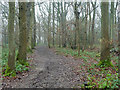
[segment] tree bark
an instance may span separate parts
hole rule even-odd
[[[101,2],[101,16],[102,14],[101,21],[101,54],[100,61],[100,65],[108,65],[109,67],[110,63],[110,48],[109,33],[109,2]]]
[[[8,25],[8,36],[9,34],[8,38],[9,44],[8,42],[9,48],[9,52],[8,61],[8,65],[10,69],[10,70],[14,70],[15,68],[15,46],[14,33],[14,26],[15,12],[15,2],[9,2],[9,12]]]
[[[92,33],[91,37],[92,35],[91,45],[91,49],[95,48],[94,47],[93,44],[94,46],[95,38],[94,26],[95,24],[95,15],[96,9],[94,9],[96,5],[96,1],[94,5],[92,2],[92,6],[94,10],[93,13],[93,14],[92,27],[91,31],[92,29]]]
[[[87,31],[88,27],[87,29],[87,24],[88,20],[87,22],[88,14],[87,16],[88,12],[88,6],[86,4],[85,9],[86,9],[85,16],[86,17],[85,20],[85,25],[84,38],[84,49],[88,48],[87,47]]]
[[[60,26],[60,15],[59,17],[60,11],[60,3],[58,1],[58,16],[59,28],[58,32],[59,34],[59,38],[58,36],[59,40],[58,38],[59,43],[59,47],[61,47],[61,42],[60,33],[61,35]]]
[[[90,3],[88,2],[89,14],[89,31],[88,38],[89,42],[88,40],[89,44],[89,48],[90,48],[91,40],[91,16],[90,11],[91,7],[90,9]]]
[[[120,2],[119,0],[118,13],[118,53],[119,51],[118,60],[118,64],[120,64]],[[118,65],[118,70],[120,75],[120,65]]]
[[[110,27],[110,30],[111,30],[111,40],[112,40],[112,42],[114,41],[114,2],[111,2],[111,14],[110,14],[111,16],[110,16],[110,21],[111,22],[110,25],[111,27]],[[113,43],[112,44],[113,44]]]
[[[79,27],[79,23],[78,25],[79,19],[79,13],[77,9],[77,2],[75,2],[74,9],[75,21],[75,26],[74,39],[74,43],[71,47],[74,49],[78,48],[77,47],[77,36],[78,30],[77,30]]]
[[[55,40],[55,14],[54,7],[55,3],[53,1],[53,46],[54,48]]]
[[[31,18],[32,18],[31,15],[31,10],[30,12],[31,6],[31,2],[28,2],[27,5],[27,37],[28,35],[27,39],[27,43],[28,45],[27,46],[28,50],[31,50],[31,35],[32,37],[31,33],[31,29],[32,31],[31,26],[31,21],[32,23]]]
[[[29,2],[31,3],[31,7],[29,8],[31,8],[30,13],[30,27],[29,34],[28,38],[29,37],[28,43],[28,47],[31,51],[33,47],[33,33],[34,21],[33,8],[34,3],[33,2]]]
[[[74,12],[75,16],[75,31],[76,29],[75,34],[76,32],[76,37],[78,40],[78,57],[80,54],[80,35],[79,24],[80,26],[79,21],[79,14],[77,4],[77,2],[75,2]],[[77,35],[77,33],[78,33],[78,34]],[[76,47],[76,46],[75,45],[75,47]]]
[[[48,14],[49,12],[48,21],[48,47],[51,48],[51,44],[50,46],[51,42],[50,44],[51,40],[51,22],[50,24],[51,18],[51,3],[49,3],[49,10]]]
[[[19,43],[20,41],[19,45],[18,56],[18,61],[19,59],[20,63],[24,64],[22,63],[26,62],[27,52],[27,29],[26,25],[27,27],[26,23],[27,25],[26,18],[26,2],[19,2],[19,31],[20,29],[19,38]]]
[[[35,11],[35,1],[33,4],[33,10],[34,20],[34,24],[33,27],[34,25],[33,29],[34,27],[33,31],[34,29],[33,41],[33,49],[36,45],[36,24]]]

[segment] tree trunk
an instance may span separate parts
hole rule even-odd
[[[3,22],[2,26],[3,30],[1,31],[3,32],[2,37],[2,41],[3,49],[6,48],[7,48],[8,41],[7,34],[8,34],[6,28],[4,24],[4,20],[2,18],[2,24]]]
[[[117,17],[116,11],[117,13],[118,2],[116,2],[116,5],[114,11],[115,9],[115,13],[114,22],[116,26],[117,21],[116,19]],[[116,28],[117,28],[118,27],[116,27]]]
[[[110,58],[110,48],[109,33],[109,2],[101,2],[101,16],[102,14],[101,21],[101,54],[100,61],[100,65],[104,65],[109,66],[111,65],[110,61],[111,63]]]
[[[64,10],[63,17],[63,21],[64,33],[64,47],[68,46],[67,45],[67,41],[66,43],[67,36],[66,25],[66,17],[67,13],[66,6],[66,2],[64,2]]]
[[[9,12],[8,25],[8,36],[9,34],[8,38],[9,44],[8,43],[9,47],[9,52],[8,61],[8,65],[10,69],[10,70],[14,70],[15,68],[15,46],[14,33],[14,26],[15,12],[15,2],[9,2]]]
[[[74,12],[75,16],[75,21],[76,19],[75,24],[76,33],[79,33],[77,34],[76,34],[77,40],[78,38],[78,57],[80,54],[80,35],[79,24],[80,26],[79,21],[79,14],[77,4],[77,2],[75,2]],[[78,36],[79,37],[77,37],[77,36]]]
[[[93,14],[92,27],[92,33],[91,37],[92,35],[91,45],[91,49],[95,48],[94,47],[95,37],[94,29],[95,21],[95,16],[96,8],[95,10],[96,3],[96,1],[94,5],[92,2],[92,6],[94,10],[93,13]]]
[[[59,28],[58,32],[59,34],[59,38],[58,36],[59,40],[58,38],[59,46],[60,47],[61,47],[61,43],[60,34],[61,34],[60,27],[60,16],[59,18],[60,10],[60,3],[58,1],[58,16]]]
[[[88,15],[87,17],[88,11],[88,6],[85,6],[86,11],[85,14],[85,18],[86,16],[85,21],[85,25],[84,38],[84,49],[88,48],[87,47],[87,28],[88,30],[87,25],[87,19]]]
[[[20,41],[19,46],[18,55],[18,59],[20,62],[20,63],[24,64],[25,61],[26,63],[27,51],[27,33],[26,22],[27,24],[26,19],[26,3],[24,2],[19,2],[19,31],[20,29],[19,38],[19,43]]]
[[[79,14],[77,8],[77,2],[75,2],[74,10],[75,20],[75,26],[74,39],[74,43],[71,47],[73,48],[71,49],[76,49],[77,47],[77,36],[78,30],[77,30],[79,26],[78,24],[79,20]]]
[[[39,39],[38,42],[39,40],[38,44],[42,43],[41,42],[41,25],[40,24],[41,24],[39,20],[39,26],[38,31],[39,34],[38,35]]]
[[[118,59],[118,64],[120,64],[120,3],[119,1],[118,13],[119,11],[118,16],[118,42],[119,40],[118,45],[118,50],[119,54]],[[120,74],[120,65],[118,65],[118,70]]]
[[[27,43],[28,45],[27,46],[28,50],[31,50],[31,35],[32,37],[31,33],[31,29],[32,31],[31,26],[31,17],[32,19],[31,14],[31,10],[30,12],[31,6],[31,2],[28,2],[27,5],[27,37],[28,35],[27,39]]]
[[[89,48],[90,48],[91,40],[91,20],[90,7],[90,3],[88,1],[89,13],[89,31],[88,38],[89,42],[88,40],[89,44]]]
[[[57,7],[58,5],[57,10],[58,8],[57,13],[57,27],[56,40],[56,44],[58,47],[59,39],[59,4],[58,3],[60,2],[57,2]]]
[[[35,4],[36,3],[32,2],[32,11],[31,16],[32,14],[31,18],[32,16],[31,20],[32,18],[31,22],[32,34],[32,38],[31,41],[32,39],[31,46],[32,50],[36,45],[36,25],[35,12]]]
[[[112,42],[114,42],[114,2],[111,2],[111,12],[110,16],[111,14],[110,18],[110,22],[111,22],[110,24],[111,28],[110,26],[111,34],[111,38]],[[113,44],[114,43],[112,43],[112,44]]]
[[[33,29],[34,27],[33,31],[34,29],[33,41],[33,49],[36,45],[36,24],[35,11],[35,3],[33,3],[33,10],[34,20],[34,24],[33,27],[34,25]]]
[[[65,23],[66,25],[65,19],[66,19],[64,10],[63,9],[63,3],[61,1],[61,23],[62,35],[62,47],[66,47],[66,41],[65,32],[66,34],[65,29]]]
[[[51,18],[51,3],[49,3],[49,10],[48,23],[48,47],[51,48],[50,41],[51,43],[51,22],[50,24]]]
[[[31,2],[30,1],[31,5],[30,3],[31,7],[29,8],[31,8],[30,15],[30,25],[29,34],[28,38],[29,36],[28,43],[28,47],[31,51],[33,47],[33,41],[32,43],[33,37],[32,39],[33,32],[34,20],[33,12],[33,8],[32,8],[34,4]]]
[[[55,40],[54,42],[55,38],[54,35],[55,37],[55,24],[54,20],[55,22],[55,18],[54,5],[55,3],[53,1],[53,46],[54,48]]]
[[[18,17],[14,18],[16,19],[15,22],[16,23],[15,28],[15,38],[16,36],[15,41],[16,47],[18,50],[19,44],[19,28]]]

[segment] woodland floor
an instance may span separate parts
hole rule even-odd
[[[72,57],[66,57],[61,55],[57,55],[54,50],[55,49],[50,49],[44,46],[38,46],[40,47],[36,47],[33,54],[28,56],[30,64],[31,67],[29,71],[19,74],[18,74],[16,78],[8,79],[4,79],[3,82],[2,86],[5,87],[22,88],[75,88],[80,88],[80,85],[84,83],[86,78],[87,72],[86,74],[84,70],[79,73],[78,74],[76,70],[73,69],[77,68],[78,65],[82,64],[82,61],[73,59]]]

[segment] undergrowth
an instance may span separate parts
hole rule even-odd
[[[11,71],[9,71],[9,68],[7,62],[8,64],[8,50],[9,52],[8,48],[6,48],[2,50],[2,62],[0,62],[2,66],[2,76],[6,77],[7,76],[11,77],[15,77],[17,73],[21,73],[25,71],[28,71],[30,66],[29,67],[29,63],[27,62],[23,63],[25,64],[23,65],[18,61],[15,62],[15,70]],[[18,51],[16,49],[16,53],[15,56],[16,54],[15,58],[17,58]]]
[[[71,56],[76,59],[77,58],[79,60],[83,60],[83,64],[79,66],[79,69],[82,69],[81,67],[85,67],[84,68],[86,71],[87,74],[88,72],[87,77],[87,85],[83,84],[80,86],[83,88],[119,88],[120,84],[120,81],[118,77],[119,73],[118,75],[118,57],[114,55],[111,54],[111,60],[113,64],[113,67],[102,67],[98,66],[98,64],[100,61],[100,53],[91,51],[90,50],[80,51],[80,55],[78,57],[78,53],[77,50],[73,50],[68,48],[56,48],[56,53],[58,54],[62,54],[67,57],[70,56]],[[78,70],[80,71],[82,70]],[[78,72],[80,73],[82,72]]]

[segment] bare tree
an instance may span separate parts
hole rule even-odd
[[[49,9],[48,14],[49,12],[48,21],[48,46],[50,49],[51,45],[50,47],[51,37],[51,22],[50,24],[51,18],[51,3],[49,3]]]
[[[92,6],[94,10],[93,13],[92,26],[92,30],[91,28],[92,32],[92,33],[91,37],[92,35],[91,43],[91,48],[95,48],[92,46],[94,45],[95,37],[94,27],[95,23],[95,15],[96,9],[94,9],[96,7],[96,1],[95,3],[91,2]]]
[[[119,1],[118,14],[118,42],[119,40],[118,44],[118,48],[119,50],[118,49],[119,54],[118,59],[119,57],[118,64],[120,63],[120,1]],[[118,71],[120,71],[120,65],[118,65]]]
[[[10,69],[10,70],[14,70],[15,68],[15,46],[14,33],[14,26],[15,12],[15,2],[9,2],[9,12],[8,25],[8,32],[9,38],[8,36],[9,41],[8,39],[9,43],[8,46],[9,44],[9,52],[8,61],[8,65]]]
[[[110,59],[110,48],[109,33],[109,2],[101,2],[101,16],[102,14],[101,19],[101,41],[102,39],[101,44],[101,54],[100,61],[100,65],[105,65],[110,66],[111,65],[110,62],[111,62]]]
[[[27,22],[26,18],[27,20],[26,15],[26,2],[19,2],[19,31],[20,29],[19,36],[19,46],[18,55],[18,59],[23,65],[25,61],[26,63],[27,51],[27,29],[26,25],[27,27],[26,23],[27,24],[26,20]]]

